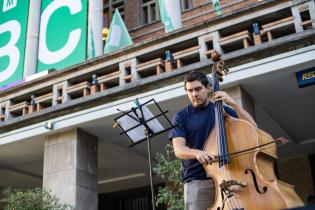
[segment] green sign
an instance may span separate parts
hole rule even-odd
[[[86,60],[86,47],[87,9],[88,0],[73,0],[69,1],[53,0],[42,0],[42,7],[40,29],[39,45],[38,64],[37,73],[52,68],[59,70]]]
[[[0,3],[0,87],[4,86],[13,82],[23,79],[23,75],[24,59],[26,39],[28,14],[29,1],[21,0],[23,1],[13,0],[1,0]]]

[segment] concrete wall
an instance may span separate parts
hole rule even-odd
[[[58,197],[59,197],[61,202],[75,206],[77,210],[98,210],[98,201],[97,178],[97,138],[78,129],[69,130],[53,134],[46,137],[44,153],[43,187],[49,190]]]
[[[304,157],[299,157],[286,160],[283,160],[279,161],[279,175],[281,180],[293,185],[294,185],[295,189],[297,193],[306,204],[307,202],[307,196],[315,194],[314,193],[314,189],[312,184],[313,182],[310,164],[308,156],[302,156]]]
[[[240,105],[255,119],[254,101],[253,100],[251,96],[243,89],[239,86],[234,86],[236,87],[229,88],[225,90],[236,102]]]

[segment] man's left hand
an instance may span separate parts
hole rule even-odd
[[[235,107],[236,103],[232,98],[232,97],[228,95],[225,91],[218,91],[214,93],[213,96],[214,101],[222,101],[226,104],[233,107],[234,105]]]

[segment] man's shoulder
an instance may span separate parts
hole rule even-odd
[[[235,110],[231,107],[227,105],[224,105],[224,111],[231,116],[234,117],[238,118],[238,116]]]
[[[180,116],[184,115],[188,115],[187,114],[192,107],[192,105],[190,104],[186,106],[181,109],[174,114],[176,115],[180,115]]]

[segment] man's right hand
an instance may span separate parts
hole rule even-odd
[[[201,150],[195,150],[195,156],[198,161],[202,164],[211,164],[211,159],[213,159],[213,158],[210,154],[205,151]]]
[[[186,141],[184,138],[180,137],[176,137],[172,139],[175,156],[181,159],[186,160],[196,159],[202,164],[211,164],[212,161],[213,163],[214,156],[213,156],[205,151],[196,149],[192,149],[186,146]]]

